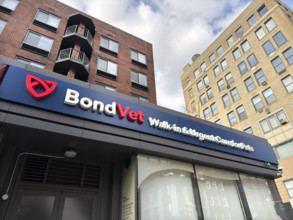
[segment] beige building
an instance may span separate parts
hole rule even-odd
[[[187,113],[207,120],[262,137],[266,138],[274,149],[279,160],[279,166],[283,167],[283,177],[275,180],[284,204],[289,205],[290,200],[293,207],[293,86],[293,11],[281,2],[276,0],[254,0],[244,11],[201,55],[192,56],[193,63],[185,66],[181,73],[181,78]]]

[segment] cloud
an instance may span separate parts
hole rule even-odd
[[[252,0],[208,0],[204,1],[198,0],[123,0],[87,0],[81,1],[73,0],[60,0],[64,3],[81,10],[81,8],[85,9],[85,12],[97,18],[153,44],[155,68],[157,96],[157,101],[159,105],[179,111],[184,111],[184,100],[181,86],[180,73],[184,66],[190,62],[192,55],[203,52],[215,39],[219,33],[223,31],[245,8]]]

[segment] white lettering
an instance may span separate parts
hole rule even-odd
[[[113,104],[107,104],[105,107],[105,114],[109,115],[110,116],[114,116],[116,113],[116,102],[111,103]]]
[[[92,100],[88,98],[84,97],[80,100],[80,105],[83,109],[87,109],[86,110],[91,108],[92,104]]]
[[[69,89],[67,89],[67,90],[64,102],[66,104],[74,106],[78,104],[79,100],[79,93],[77,91]]]

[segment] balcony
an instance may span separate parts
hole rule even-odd
[[[63,38],[62,46],[65,48],[72,47],[76,44],[74,43],[78,43],[80,44],[82,49],[87,55],[89,57],[91,56],[93,40],[93,37],[90,31],[86,28],[82,27],[78,25],[72,25],[74,26],[67,27],[64,35]]]
[[[62,74],[66,75],[69,69],[70,68],[76,69],[75,70],[75,78],[86,82],[89,74],[89,60],[87,56],[84,52],[72,48],[68,48],[66,49],[60,50],[59,55],[56,62],[55,63],[54,71]]]

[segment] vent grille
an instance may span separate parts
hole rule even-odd
[[[25,182],[38,183],[57,185],[70,186],[76,187],[91,188],[100,189],[101,167],[98,165],[78,163],[69,162],[64,160],[55,159],[51,158],[35,156],[27,156],[25,162],[21,178],[21,181]]]

